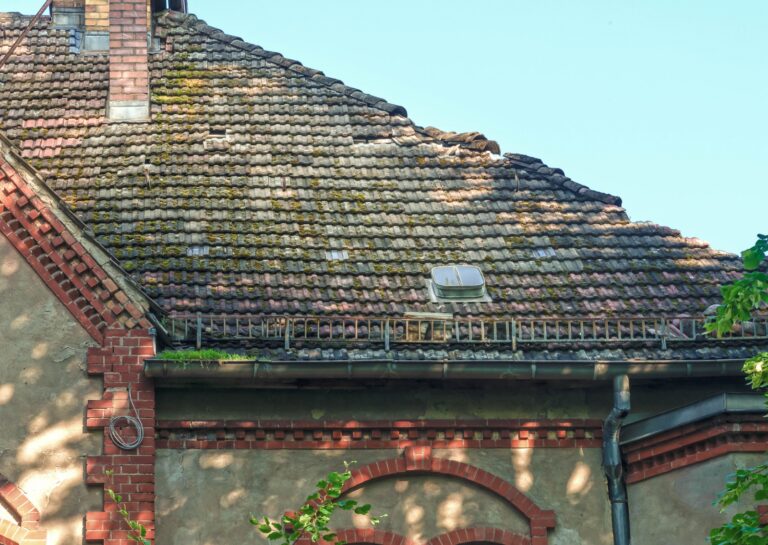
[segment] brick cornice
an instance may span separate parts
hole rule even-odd
[[[264,420],[250,421],[214,420],[209,421],[189,420],[157,421],[157,448],[184,449],[347,449],[402,448],[408,446],[430,446],[434,448],[600,448],[602,433],[600,420],[540,420],[500,419],[496,420],[406,420],[338,421]],[[103,426],[99,412],[88,412],[88,426]]]
[[[41,279],[91,336],[94,340],[101,343],[105,329],[113,325],[119,325],[126,328],[149,327],[145,313],[150,303],[137,289],[127,288],[131,281],[122,277],[116,265],[109,266],[109,272],[104,268],[111,258],[105,251],[83,233],[76,221],[66,214],[57,199],[31,168],[18,157],[5,139],[0,136],[0,231],[30,265]]]
[[[634,483],[727,454],[742,452],[765,452],[768,448],[768,423],[762,415],[729,415],[712,418],[685,426],[623,446],[627,465],[627,483]]]

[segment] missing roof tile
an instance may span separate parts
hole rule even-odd
[[[229,148],[230,143],[229,132],[225,129],[215,129],[211,128],[205,137],[203,142],[205,150],[224,150]]]
[[[543,248],[533,248],[532,253],[533,257],[537,258],[541,258],[552,257],[556,256],[556,251],[551,247],[547,247]]]
[[[205,256],[209,255],[210,251],[210,247],[206,245],[202,246],[198,245],[189,246],[186,250],[186,255],[189,257]]]

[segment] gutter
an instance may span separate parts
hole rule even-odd
[[[174,361],[149,359],[144,364],[144,375],[168,384],[195,382],[218,384],[236,381],[238,385],[304,380],[433,380],[449,381],[482,380],[505,381],[534,380],[609,380],[619,375],[626,375],[639,379],[727,377],[741,376],[744,359],[703,360],[686,361],[682,360],[605,360],[601,361],[579,360],[338,360],[303,361]]]

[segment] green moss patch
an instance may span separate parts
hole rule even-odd
[[[244,360],[248,357],[238,354],[233,354],[213,349],[204,349],[202,350],[190,350],[168,351],[164,351],[156,355],[155,359],[161,360],[184,361],[207,361],[230,360]]]

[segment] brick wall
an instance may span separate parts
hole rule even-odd
[[[128,510],[131,519],[139,521],[149,529],[148,537],[154,540],[154,528],[155,478],[154,474],[155,452],[154,423],[155,419],[155,397],[154,386],[143,374],[143,360],[154,354],[154,340],[148,330],[113,328],[106,332],[103,347],[91,348],[88,354],[88,373],[92,375],[103,375],[104,391],[102,399],[89,401],[86,413],[86,428],[104,432],[102,455],[88,456],[86,467],[86,477],[88,484],[103,485],[114,490],[123,497],[123,506]],[[105,495],[103,511],[86,513],[86,541],[103,541],[105,545],[124,545],[128,543],[129,528],[117,512],[118,506]],[[123,451],[112,442],[106,429],[112,416],[129,414],[129,406],[127,389],[130,385],[133,401],[145,430],[145,439],[137,449],[130,451]],[[129,439],[131,430],[125,430],[124,436]]]
[[[91,31],[103,31],[105,32],[109,30],[109,0],[85,0],[85,22],[86,30]]]
[[[55,0],[51,3],[53,8],[82,8],[85,4],[85,0]]]

